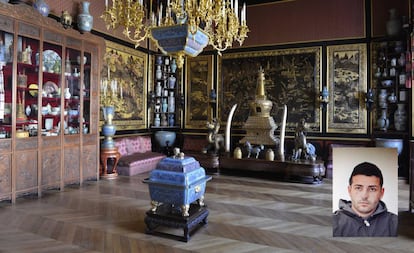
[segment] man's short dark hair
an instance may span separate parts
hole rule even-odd
[[[353,176],[360,175],[371,176],[375,176],[379,178],[380,180],[380,185],[382,188],[383,182],[383,176],[381,170],[374,164],[368,162],[364,162],[355,166],[351,175],[349,179],[349,185],[352,185],[352,180]]]

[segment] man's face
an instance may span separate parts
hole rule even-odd
[[[363,217],[367,217],[372,214],[375,210],[379,202],[382,198],[384,193],[384,189],[380,185],[380,179],[375,176],[355,175],[352,179],[352,185],[348,186],[348,192],[351,198],[352,204],[352,208],[359,216]]]

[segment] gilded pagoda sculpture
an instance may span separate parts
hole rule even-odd
[[[255,100],[251,101],[250,106],[250,114],[248,118],[243,127],[246,130],[246,134],[244,138],[240,140],[240,143],[244,143],[248,142],[252,144],[265,145],[279,145],[280,140],[274,135],[274,131],[278,128],[273,118],[270,114],[273,105],[272,101],[268,100],[265,91],[265,75],[264,71],[261,67],[259,70],[257,83]]]

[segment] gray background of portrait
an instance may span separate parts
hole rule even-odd
[[[354,167],[361,162],[370,162],[377,165],[382,171],[384,182],[383,186],[385,189],[383,200],[387,206],[388,210],[398,215],[398,158],[397,149],[393,148],[371,147],[366,147],[360,148],[356,147],[350,148],[345,148],[339,147],[333,149],[333,177],[332,185],[333,183],[332,206],[333,212],[338,209],[338,203],[340,198],[350,200],[350,199],[347,189],[349,177]]]

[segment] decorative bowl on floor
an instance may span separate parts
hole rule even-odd
[[[172,147],[174,143],[176,138],[176,133],[171,131],[158,131],[154,133],[155,139],[159,146],[163,148],[168,146]]]
[[[400,155],[402,151],[403,147],[403,140],[401,139],[391,139],[381,138],[377,138],[376,137],[375,142],[376,147],[377,147],[396,148],[397,150],[398,155]]]

